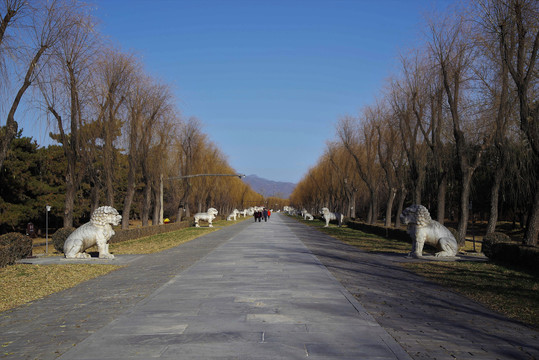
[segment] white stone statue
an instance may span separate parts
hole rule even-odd
[[[111,225],[115,226],[120,224],[122,217],[115,208],[108,206],[103,206],[94,211],[89,222],[81,226],[68,236],[64,244],[64,253],[66,258],[75,258],[82,259],[91,257],[92,256],[84,251],[97,244],[99,254],[99,258],[114,259],[113,255],[109,253],[109,247],[108,240],[115,234]]]
[[[238,209],[234,209],[231,214],[227,217],[227,221],[231,221],[233,219],[235,221],[237,220],[237,216],[241,214],[239,210]]]
[[[404,210],[400,216],[401,222],[407,225],[407,231],[413,240],[412,249],[408,256],[417,258],[422,257],[423,248],[425,243],[434,246],[440,251],[434,254],[438,257],[456,256],[458,249],[458,244],[452,233],[444,226],[431,218],[430,214],[427,208],[421,205],[412,205]]]
[[[314,219],[313,215],[309,213],[306,209],[303,209],[301,213],[302,213],[302,216],[304,220],[308,220],[306,219],[313,221],[311,220],[315,220]]]
[[[344,218],[343,214],[330,212],[328,208],[324,207],[325,208],[322,208],[321,212],[327,224],[323,227],[328,227],[329,225],[330,220],[337,220],[339,228],[341,226]]]
[[[284,205],[283,210],[286,212],[290,215],[294,215],[296,214],[296,210],[291,206],[285,206]]]
[[[197,213],[194,216],[195,223],[195,227],[200,227],[199,225],[199,221],[201,220],[206,221],[209,223],[209,227],[213,227],[212,222],[215,218],[218,213],[218,211],[214,208],[209,208],[207,212]]]

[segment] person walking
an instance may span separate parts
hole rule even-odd
[[[263,216],[266,223],[268,219],[268,211],[265,207],[263,210]]]

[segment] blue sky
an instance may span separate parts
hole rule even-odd
[[[398,53],[414,46],[420,41],[424,12],[433,8],[433,1],[421,0],[196,0],[97,0],[94,14],[101,22],[100,31],[124,51],[132,51],[141,58],[148,73],[170,84],[175,92],[178,107],[184,119],[194,116],[201,120],[204,131],[227,157],[231,166],[241,173],[254,174],[271,180],[298,182],[317,161],[324,151],[326,141],[334,139],[335,125],[339,118],[346,115],[356,115],[364,105],[371,104],[380,93],[385,79],[398,70]],[[448,0],[437,3],[447,5]]]

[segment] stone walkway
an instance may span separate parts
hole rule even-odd
[[[416,276],[400,267],[402,257],[367,254],[337,241],[289,218],[275,214],[268,223],[243,222],[204,236],[163,253],[125,258],[126,267],[62,292],[11,311],[0,313],[0,330],[1,358],[24,359],[53,359],[63,354],[62,359],[212,359],[294,359],[305,358],[330,359],[539,359],[538,332],[486,310],[479,305]]]
[[[422,260],[407,259],[400,255],[365,253],[358,249],[340,242],[292,220],[288,220],[287,224],[328,269],[359,301],[384,329],[388,331],[414,359],[539,359],[539,332],[536,330],[491,311],[479,304],[429,281],[399,266],[402,262]]]

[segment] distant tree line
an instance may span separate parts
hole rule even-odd
[[[498,220],[514,220],[525,226],[524,243],[536,246],[539,232],[539,3],[535,0],[473,0],[456,9],[433,15],[425,27],[426,41],[402,56],[400,72],[391,78],[375,103],[364,107],[359,116],[344,116],[337,124],[336,139],[328,143],[325,153],[297,186],[291,198],[295,205],[312,211],[327,206],[353,217],[357,215],[372,223],[383,217],[386,226],[400,226],[398,217],[404,206],[413,203],[426,205],[440,222],[453,217],[458,223],[459,242],[463,244],[471,211],[488,221],[487,234],[495,231]]]
[[[102,205],[114,206],[123,213],[122,228],[128,228],[130,219],[139,218],[144,226],[161,218],[161,207],[166,215],[178,220],[196,210],[205,210],[210,205],[225,213],[250,203],[263,203],[265,199],[236,177],[205,177],[186,179],[171,179],[179,176],[199,173],[228,174],[235,173],[217,147],[206,138],[197,119],[181,119],[170,86],[146,73],[140,60],[132,54],[123,52],[105,40],[98,31],[89,6],[81,2],[68,0],[0,0],[0,116],[5,117],[5,126],[0,127],[0,228],[2,232],[22,229],[28,221],[43,223],[45,205],[51,205],[51,222],[62,221],[62,226],[74,226],[87,219],[94,209]],[[59,144],[40,148],[32,138],[22,137],[17,118],[21,104],[27,110],[24,116],[36,116],[35,122],[45,118],[53,130],[49,136]]]

